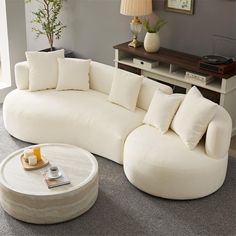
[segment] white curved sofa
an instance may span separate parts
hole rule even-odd
[[[114,67],[95,62],[91,62],[90,69],[90,90],[86,91],[74,91],[70,90],[64,91],[58,91],[54,89],[34,92],[27,91],[29,84],[29,71],[27,62],[16,63],[15,74],[17,89],[9,93],[6,97],[3,106],[3,116],[5,127],[11,135],[21,140],[33,143],[48,143],[52,142],[73,144],[81,147],[95,154],[105,157],[121,164],[123,163],[123,148],[125,140],[129,133],[142,124],[143,119],[156,89],[158,88],[167,93],[172,93],[172,89],[168,86],[153,81],[148,79],[144,79],[139,96],[136,111],[132,112],[118,105],[112,103],[107,100],[111,88],[113,76]]]
[[[184,144],[176,133],[170,129],[164,136],[154,127],[147,125],[143,125],[143,120],[152,98],[157,88],[168,94],[172,94],[172,88],[145,78],[140,91],[136,111],[132,112],[122,107],[111,103],[107,100],[112,82],[114,68],[97,62],[91,62],[90,71],[90,91],[57,91],[53,89],[35,92],[28,92],[29,78],[28,64],[23,62],[16,65],[16,81],[17,89],[8,94],[3,104],[3,115],[5,127],[10,134],[21,140],[34,143],[46,143],[53,142],[74,144],[94,153],[124,165],[124,171],[129,181],[138,188],[150,194],[161,197],[173,199],[193,199],[208,195],[220,188],[224,181],[227,169],[228,155],[232,126],[232,121],[225,109],[220,106],[215,116],[208,126],[205,136],[194,150],[190,151]]]

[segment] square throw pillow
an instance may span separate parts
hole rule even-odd
[[[111,89],[108,100],[126,108],[129,110],[134,111],[136,107],[138,97],[142,82],[143,78],[144,77],[129,72],[118,69],[116,69],[115,72]]]
[[[151,125],[159,129],[161,132],[163,134],[168,131],[169,127],[176,112],[181,102],[181,98],[173,95],[166,94],[162,92],[159,90],[157,90],[154,95],[148,110],[144,118],[144,123],[150,125]]]
[[[184,100],[180,106],[172,122],[171,127],[180,137],[186,146],[191,150],[195,148],[206,131],[209,123],[213,118],[218,108],[217,104],[203,97],[198,89],[194,85],[189,91]]]
[[[58,79],[58,65],[57,58],[64,58],[64,50],[62,49],[63,50],[59,50],[51,52],[26,52],[26,57],[29,64],[29,90],[32,91],[51,89],[56,88]]]
[[[59,90],[88,90],[89,88],[89,74],[90,64],[91,60],[87,60],[77,59],[68,58],[62,59],[63,58],[58,58],[58,70],[59,72],[58,77],[58,81],[56,89]]]

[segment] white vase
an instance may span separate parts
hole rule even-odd
[[[156,33],[151,33],[147,32],[144,40],[144,47],[146,51],[152,53],[157,52],[160,48],[160,37],[158,32]]]

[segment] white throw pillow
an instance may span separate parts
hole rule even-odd
[[[59,50],[51,52],[26,52],[26,57],[29,64],[29,90],[32,91],[51,89],[56,88],[57,84],[58,76],[58,67],[57,58],[64,58],[64,50],[62,49],[63,50]]]
[[[171,127],[180,137],[186,146],[191,150],[195,148],[206,131],[209,123],[213,118],[218,108],[217,104],[203,97],[198,89],[195,86],[190,89],[184,100],[180,106],[172,122]]]
[[[74,59],[68,58],[64,59],[60,58],[58,58],[58,68],[59,70],[58,81],[56,89],[59,90],[88,90],[89,88],[89,74],[90,64],[91,60]]]
[[[168,131],[169,127],[176,112],[181,102],[181,98],[173,95],[166,94],[162,92],[159,90],[157,90],[154,95],[148,110],[144,118],[144,123],[147,124],[151,125],[159,129],[163,134]]]
[[[132,111],[134,111],[136,107],[138,96],[141,86],[143,78],[144,77],[129,72],[118,69],[115,72],[113,80],[112,86],[108,100],[112,102],[122,106]]]

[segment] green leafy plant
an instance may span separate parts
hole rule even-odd
[[[35,0],[39,5],[38,11],[32,12],[34,19],[30,22],[36,25],[32,27],[32,31],[36,33],[36,38],[40,37],[42,35],[46,35],[47,38],[50,46],[50,50],[52,51],[53,49],[54,39],[60,39],[62,34],[63,29],[67,27],[58,19],[58,16],[61,10],[62,6],[62,1],[64,0]],[[26,3],[30,3],[32,0],[26,0]]]
[[[145,19],[143,24],[146,31],[150,33],[155,33],[159,32],[162,27],[167,23],[164,19],[158,18],[155,24],[153,25],[150,24],[149,19]]]

